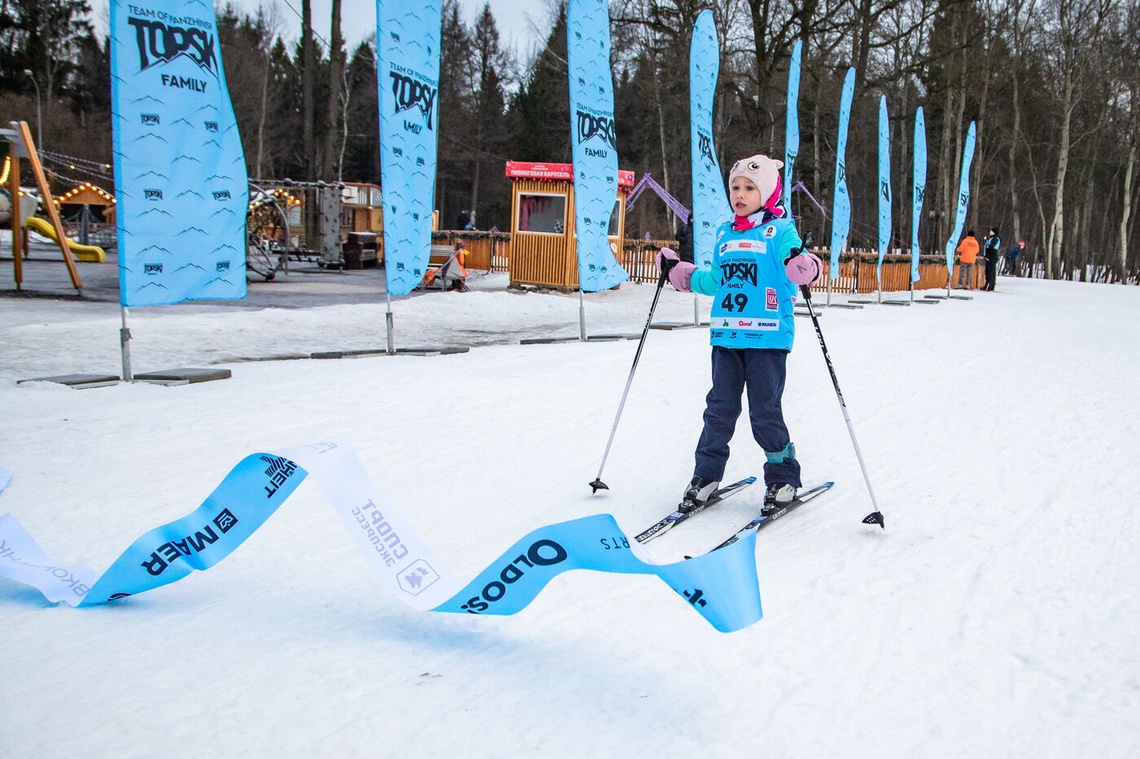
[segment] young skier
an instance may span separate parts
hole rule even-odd
[[[694,264],[679,261],[676,253],[665,247],[658,256],[658,266],[670,266],[669,281],[678,291],[713,295],[710,323],[712,386],[705,401],[704,426],[695,453],[694,475],[683,495],[679,510],[688,511],[704,503],[719,486],[729,455],[729,444],[742,408],[742,394],[746,389],[752,434],[766,455],[764,513],[770,513],[794,498],[801,484],[799,463],[781,412],[786,373],[786,359],[794,340],[794,299],[799,285],[814,283],[822,268],[818,257],[807,251],[799,252],[804,245],[782,201],[780,172],[783,162],[757,154],[734,163],[729,176],[730,202],[736,218],[718,228],[711,266],[699,269]]]

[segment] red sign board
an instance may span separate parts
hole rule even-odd
[[[573,182],[573,164],[543,163],[508,161],[506,165],[506,176],[515,179],[537,179]],[[618,170],[618,186],[633,187],[635,180],[635,172],[627,170]]]

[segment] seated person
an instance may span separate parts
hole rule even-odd
[[[466,256],[469,252],[463,246],[461,242],[456,242],[453,252],[449,258],[441,265],[435,268],[429,268],[425,273],[423,280],[423,286],[428,287],[438,284],[445,291],[453,289],[466,293],[469,289],[465,283],[467,271],[464,265]]]

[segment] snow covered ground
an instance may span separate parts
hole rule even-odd
[[[559,576],[528,609],[513,617],[472,617],[412,611],[382,589],[314,482],[306,482],[264,527],[220,566],[151,593],[87,611],[49,605],[32,589],[0,579],[0,757],[296,756],[893,757],[1135,757],[1140,751],[1139,599],[1140,551],[1137,376],[1140,369],[1140,288],[1002,278],[998,292],[924,306],[826,310],[821,322],[888,529],[860,524],[872,507],[810,322],[804,318],[790,362],[785,411],[808,481],[836,479],[836,490],[761,533],[756,551],[766,618],[741,632],[718,634],[654,578],[581,572]],[[118,372],[119,310],[115,304],[0,297],[0,466],[12,471],[0,508],[17,516],[53,559],[104,568],[141,532],[194,510],[236,462],[247,454],[338,438],[355,446],[370,473],[454,574],[466,581],[534,527],[604,511],[635,533],[674,505],[690,474],[708,380],[707,334],[698,329],[650,332],[603,476],[611,490],[590,493],[637,345],[634,341],[519,345],[522,337],[578,334],[578,296],[507,292],[503,275],[489,275],[470,293],[430,294],[393,303],[397,345],[476,345],[463,355],[287,361],[319,351],[383,348],[384,304],[257,310],[191,305],[131,311],[135,371],[222,364],[234,372],[230,380],[178,387],[130,384],[81,391],[19,379],[77,372]],[[755,487],[646,547],[662,562],[707,549],[760,508]],[[654,287],[629,285],[585,297],[587,331],[641,334]],[[727,476],[758,475],[763,457],[741,426]],[[665,290],[656,321],[692,321],[693,298]]]

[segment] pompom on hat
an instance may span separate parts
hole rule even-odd
[[[732,167],[729,174],[729,185],[737,177],[745,177],[757,187],[765,207],[780,187],[780,169],[784,166],[783,162],[761,154],[738,160]]]

